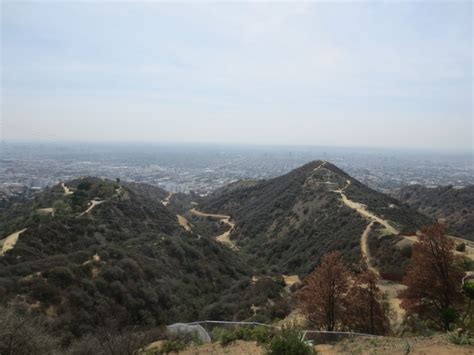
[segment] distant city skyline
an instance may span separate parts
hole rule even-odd
[[[393,2],[233,3],[77,2],[20,2],[7,0],[1,2],[1,139],[6,141],[198,143],[258,145],[368,147],[473,151],[474,134],[472,88],[473,83],[472,2]]]

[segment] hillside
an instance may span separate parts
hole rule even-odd
[[[102,327],[110,328],[140,325],[159,325],[200,319],[269,321],[285,317],[290,310],[285,297],[299,285],[299,276],[304,277],[317,265],[324,254],[333,250],[341,250],[349,263],[356,263],[367,256],[369,267],[375,267],[384,278],[399,279],[410,256],[398,246],[404,235],[412,235],[423,225],[430,223],[430,219],[392,198],[370,189],[328,162],[314,161],[275,179],[256,181],[244,180],[233,183],[206,197],[184,194],[173,194],[151,185],[105,180],[89,177],[66,182],[43,191],[30,200],[19,201],[0,211],[0,296],[4,302],[46,314],[65,342]],[[391,288],[396,291],[400,285],[384,285]]]
[[[254,256],[254,262],[272,266],[281,273],[307,274],[319,261],[320,257],[329,251],[337,249],[343,252],[350,261],[358,261],[362,255],[361,244],[361,237],[370,219],[385,224],[389,234],[413,233],[421,226],[430,223],[430,219],[388,196],[370,189],[330,163],[319,161],[314,161],[277,178],[224,188],[205,198],[198,206],[202,211],[230,215],[235,221],[235,228],[231,235],[242,252]]]
[[[215,317],[219,319],[246,319],[252,316],[251,305],[264,306],[269,299],[279,299],[283,284],[282,280],[272,279],[255,283],[251,282],[252,270],[241,257],[206,234],[199,235],[180,226],[176,215],[162,203],[162,199],[167,193],[153,186],[138,184],[125,184],[94,178],[85,178],[67,182],[45,191],[26,203],[19,203],[10,209],[0,211],[1,236],[5,237],[0,242],[0,296],[3,301],[46,314],[53,322],[54,327],[66,341],[101,327],[123,327],[129,325],[155,325],[194,320],[204,317]]]
[[[433,218],[444,220],[448,227],[448,231],[456,236],[474,241],[474,185],[467,186],[463,188],[458,188],[451,186],[445,186],[433,188],[429,188],[419,185],[414,185],[405,187],[398,191],[394,196],[401,201],[408,204],[419,211]]]

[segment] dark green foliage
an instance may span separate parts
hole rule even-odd
[[[298,331],[292,330],[284,330],[277,336],[273,338],[268,347],[268,355],[304,355],[315,354],[313,347],[309,344],[307,344],[302,340],[301,335]]]
[[[75,190],[74,194],[65,196],[61,187],[50,189],[17,209],[18,217],[5,228],[12,230],[28,228],[20,237],[15,247],[0,258],[0,293],[6,302],[24,298],[27,303],[34,304],[39,301],[39,311],[57,313],[53,326],[66,343],[72,339],[100,328],[164,324],[176,321],[191,321],[201,317],[204,309],[220,300],[241,279],[248,280],[253,271],[232,251],[204,235],[201,239],[179,227],[175,215],[154,198],[162,192],[159,188],[154,195],[151,186],[132,185],[118,194],[116,183],[94,179],[82,179],[66,184]],[[28,212],[58,200],[71,207],[68,212],[43,219],[30,218]],[[73,196],[79,192],[87,194],[88,199],[100,195],[108,200],[94,209],[90,214],[79,216],[82,207],[75,204]],[[221,316],[232,319],[241,309],[245,309],[245,318],[252,303],[261,304],[268,300],[251,300],[261,294],[251,291],[241,305],[238,299],[232,298],[232,309]],[[279,298],[279,291],[270,287],[267,293]],[[10,211],[0,215],[0,220],[6,220],[14,212]]]
[[[474,299],[474,281],[467,281],[463,286],[463,291],[467,298]]]
[[[373,266],[377,267],[383,279],[400,282],[405,274],[405,270],[411,258],[411,245],[407,243],[401,246],[399,244],[404,238],[391,235],[383,235],[383,228],[379,223],[375,223],[369,235],[369,239],[368,239],[371,258]]]
[[[179,340],[165,340],[162,345],[160,350],[157,354],[168,354],[176,352],[176,353],[185,349],[186,348],[186,344]]]
[[[161,329],[157,328],[150,329],[130,328],[117,330],[111,329],[99,329],[95,332],[84,337],[74,342],[68,349],[67,353],[73,355],[137,355],[143,353],[143,349],[151,343],[163,337],[163,333]]]
[[[242,326],[231,329],[216,329],[216,336],[223,347],[237,340],[252,341],[256,341],[260,344],[268,344],[273,338],[277,334],[276,330],[270,327],[262,326]]]
[[[27,202],[10,204],[8,209],[0,210],[0,232],[2,236],[27,228],[21,235],[15,247],[0,258],[0,296],[5,302],[22,303],[55,317],[52,326],[65,344],[99,329],[117,329],[133,325],[150,326],[201,319],[224,320],[238,320],[257,319],[265,322],[284,317],[291,311],[285,299],[284,284],[280,274],[306,274],[316,266],[324,253],[340,249],[351,263],[360,259],[360,237],[367,223],[358,213],[344,205],[333,189],[344,185],[348,176],[330,164],[315,173],[314,168],[322,162],[314,162],[281,177],[267,181],[237,182],[203,200],[199,196],[174,194],[167,208],[162,203],[169,193],[149,185],[89,178],[78,179],[66,183],[74,193],[66,195],[60,185],[46,190]],[[241,247],[238,253],[215,241],[214,236],[223,233],[229,227],[216,221],[191,215],[187,211],[194,205],[193,201],[201,204],[197,207],[204,211],[230,214],[237,225],[231,237]],[[193,232],[186,232],[177,222],[176,213],[186,216],[193,227]],[[104,201],[89,213],[82,214],[93,199]],[[55,216],[38,213],[38,209],[56,207]],[[261,275],[257,282],[251,282],[252,275]],[[397,223],[404,224],[404,213],[402,218],[396,219]]]
[[[463,264],[462,264],[464,271],[474,271],[474,260],[471,259],[467,257],[463,257]]]
[[[192,191],[189,193],[174,193],[170,199],[167,207],[176,214],[180,214],[184,215],[198,203],[202,200],[201,196]]]
[[[447,329],[449,329],[449,324],[452,324],[456,322],[459,318],[459,313],[453,308],[443,308],[440,312],[440,318],[443,323],[447,325]]]
[[[67,267],[63,266],[59,266],[44,272],[44,276],[48,281],[50,283],[61,288],[65,288],[73,283],[75,277],[72,271]]]
[[[278,315],[282,318],[289,313],[289,308],[284,299],[281,295],[283,290],[284,284],[280,278],[265,277],[260,279],[256,282],[252,283],[249,278],[244,278],[237,282],[229,289],[224,291],[217,302],[211,304],[204,308],[203,313],[204,318],[210,320],[226,320],[233,319],[241,321],[255,317],[251,309],[252,305],[260,308],[256,315],[260,316],[260,321],[269,322],[273,320],[276,313],[273,307],[267,305],[269,299],[282,306]]]
[[[442,186],[435,188],[429,188],[419,185],[412,185],[402,189],[394,195],[403,202],[408,204],[423,213],[435,219],[444,219],[448,228],[448,232],[463,238],[474,240],[474,185],[470,185],[463,188],[456,188],[452,186]]]
[[[474,339],[470,336],[469,332],[463,332],[459,330],[457,330],[448,334],[448,340],[453,344],[462,346],[473,345],[474,343]]]
[[[429,218],[404,204],[402,204],[396,199],[384,194],[371,189],[354,179],[346,191],[348,198],[368,206],[368,210],[380,217],[387,220],[403,234],[408,235],[414,234],[418,230],[424,226],[432,224],[433,221]]]
[[[360,236],[366,224],[365,220],[341,202],[337,194],[329,190],[328,184],[306,184],[309,178],[324,181],[331,180],[342,185],[345,181],[345,177],[332,172],[333,166],[327,163],[328,169],[313,174],[313,170],[323,162],[312,162],[285,175],[273,179],[237,185],[231,188],[227,187],[204,199],[199,207],[202,211],[230,214],[235,220],[238,227],[232,235],[243,252],[253,256],[251,263],[267,268],[275,266],[278,273],[297,274],[306,274],[312,270],[324,254],[335,249],[342,251],[351,262],[360,259]]]
[[[232,236],[243,252],[253,256],[252,263],[265,267],[274,266],[279,273],[304,275],[310,272],[325,253],[335,250],[340,250],[349,262],[357,262],[360,258],[360,237],[368,222],[358,213],[344,204],[336,190],[343,188],[350,182],[345,192],[350,199],[368,205],[368,209],[391,223],[402,231],[415,230],[431,220],[385,195],[370,189],[354,179],[330,163],[315,161],[282,176],[269,180],[254,182],[248,185],[237,183],[233,186],[226,187],[203,199],[199,207],[204,211],[231,215],[238,225]]]
[[[25,311],[16,310],[10,307],[0,306],[0,354],[31,355],[45,355],[58,353],[59,342],[49,329],[46,319],[36,315],[33,315]]]

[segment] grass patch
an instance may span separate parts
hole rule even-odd
[[[465,333],[457,331],[453,331],[455,332],[448,333],[447,337],[449,342],[453,344],[462,346],[467,345],[472,345],[474,344],[474,340],[470,335],[469,333]]]

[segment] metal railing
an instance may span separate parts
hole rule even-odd
[[[348,337],[382,337],[379,335],[369,334],[356,332],[338,331],[312,330],[297,330],[302,334],[302,339],[318,343],[322,343],[339,340]],[[224,328],[244,326],[262,326],[275,329],[281,329],[281,327],[258,322],[250,322],[224,321],[205,320],[201,321],[191,322],[184,324],[191,325],[201,325],[208,333],[212,339],[213,334],[212,329],[219,327]]]

